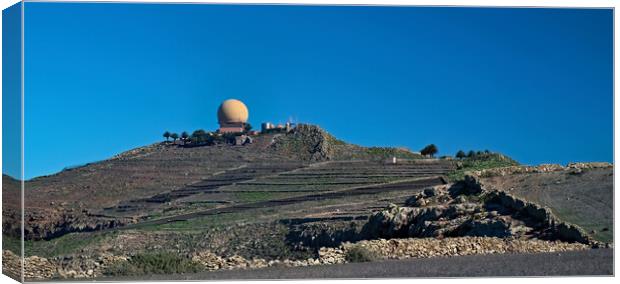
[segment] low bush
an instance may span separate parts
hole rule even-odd
[[[355,246],[346,251],[345,258],[347,262],[369,262],[374,261],[379,259],[378,255],[372,251],[371,251],[364,247],[359,246]]]
[[[201,271],[201,265],[195,262],[191,261],[191,259],[167,252],[162,252],[160,253],[148,253],[136,255],[127,261],[118,262],[106,269],[105,274],[108,275],[118,276],[122,275],[126,276],[154,274],[167,274],[190,273]]]
[[[519,163],[512,159],[504,155],[497,153],[491,153],[481,152],[479,155],[472,151],[473,155],[462,159],[457,163],[457,169],[447,174],[448,179],[452,182],[463,180],[466,172],[469,171],[481,170],[495,168],[513,166],[519,165]]]

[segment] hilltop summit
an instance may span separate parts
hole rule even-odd
[[[275,139],[272,148],[281,153],[285,153],[301,160],[309,161],[348,160],[380,160],[394,157],[414,159],[424,158],[421,155],[413,153],[405,149],[392,147],[365,147],[352,144],[346,142],[338,139],[317,125],[299,124],[291,134],[277,137]]]
[[[25,231],[27,239],[49,238],[75,231],[88,231],[134,223],[144,216],[139,210],[130,214],[119,214],[119,210],[104,210],[117,207],[130,201],[134,202],[181,189],[223,172],[245,167],[274,168],[274,173],[303,167],[315,162],[342,160],[381,160],[395,156],[403,158],[420,158],[422,157],[401,149],[391,148],[362,147],[339,140],[318,126],[301,124],[288,133],[267,133],[256,136],[253,143],[242,146],[217,145],[188,148],[169,143],[157,143],[124,152],[102,161],[90,163],[80,167],[66,169],[56,174],[35,178],[26,182],[26,221]],[[21,230],[19,224],[20,187],[5,187],[3,194],[4,205],[3,216],[3,233],[17,236]]]

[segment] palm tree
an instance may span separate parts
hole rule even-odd
[[[456,157],[460,159],[462,159],[466,157],[466,155],[464,151],[460,150],[456,153]]]
[[[163,135],[163,137],[165,137],[167,142],[168,142],[171,135],[169,131],[165,131]]]
[[[170,133],[170,136],[173,140],[173,142],[177,142],[176,141],[179,137],[180,136],[176,133],[172,133],[171,135]]]

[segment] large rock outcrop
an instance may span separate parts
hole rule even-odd
[[[368,239],[383,238],[426,237],[433,237],[437,238],[463,236],[506,237],[518,237],[532,230],[523,222],[514,218],[509,214],[502,214],[496,211],[487,209],[484,203],[480,201],[479,196],[475,194],[462,194],[470,189],[460,186],[446,186],[430,188],[421,193],[414,196],[407,201],[408,206],[402,207],[393,205],[385,210],[377,212],[370,217],[362,232]]]
[[[276,137],[270,147],[277,153],[292,157],[299,160],[308,161],[349,160],[378,160],[391,159],[395,157],[399,159],[422,159],[424,157],[405,148],[385,147],[365,147],[344,142],[336,138],[318,126],[305,124],[299,124],[292,132]]]
[[[448,185],[433,187],[411,197],[407,202],[407,206],[401,207],[393,205],[370,216],[361,233],[365,239],[419,237],[432,237],[436,238],[470,236],[512,238],[538,238],[580,243],[594,247],[606,246],[607,245],[593,240],[586,232],[576,225],[564,222],[555,216],[550,209],[514,196],[504,191],[496,190],[486,190],[476,177],[468,176],[465,181],[455,185]]]
[[[277,137],[272,145],[275,150],[282,153],[294,156],[305,161],[326,161],[334,158],[335,151],[333,145],[337,140],[324,130],[319,127],[314,125],[300,124],[295,128],[293,132],[288,134]]]

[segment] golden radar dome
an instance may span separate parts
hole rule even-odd
[[[248,109],[244,103],[238,100],[234,99],[228,99],[223,102],[220,106],[218,110],[218,120],[220,124],[225,123],[246,123],[248,119],[249,115]]]

